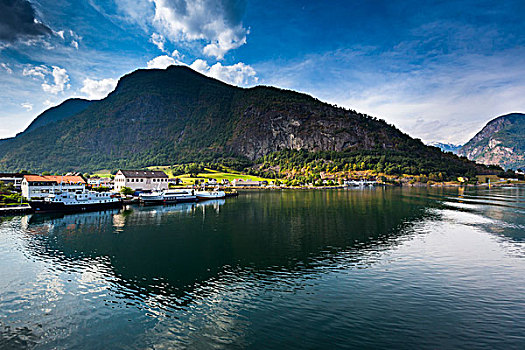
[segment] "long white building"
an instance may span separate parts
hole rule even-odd
[[[60,192],[71,192],[82,191],[85,189],[86,183],[84,179],[80,176],[51,176],[29,175],[24,175],[21,186],[22,192],[22,196],[29,200],[42,199],[52,194]]]
[[[168,189],[169,180],[168,175],[161,171],[137,170],[119,170],[115,176],[114,181],[114,187],[115,191],[120,191],[124,187],[128,187],[135,191],[143,191],[164,190]]]

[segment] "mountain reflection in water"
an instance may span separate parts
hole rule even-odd
[[[476,348],[483,344],[497,345],[501,338],[486,333],[496,321],[498,334],[506,333],[506,348],[512,348],[522,340],[517,334],[525,329],[525,319],[518,314],[525,309],[518,297],[525,287],[519,282],[522,271],[525,196],[523,189],[471,190],[377,188],[361,190],[305,191],[246,191],[237,198],[166,206],[130,206],[125,209],[67,215],[34,215],[7,219],[1,224],[0,264],[11,271],[0,273],[6,282],[0,286],[1,305],[7,316],[0,319],[0,347],[119,347],[123,348],[166,347],[323,347],[326,341],[336,346],[365,347],[405,346],[419,348]],[[498,308],[502,296],[517,310],[506,314]],[[463,331],[461,321],[477,316],[480,322]],[[479,305],[486,305],[487,309],[479,313]],[[507,322],[518,323],[509,329]],[[507,294],[510,288],[517,296]]]
[[[239,199],[229,199],[229,210],[220,212],[225,200],[210,201],[163,206],[133,207],[120,211],[116,210],[68,215],[33,215],[25,228],[26,232],[39,234],[31,237],[30,247],[36,255],[52,259],[58,264],[70,264],[88,259],[107,258],[109,269],[115,278],[114,282],[121,284],[130,292],[141,296],[145,293],[172,295],[176,297],[169,303],[186,304],[192,299],[177,300],[189,290],[222,272],[233,267],[259,273],[271,273],[277,271],[302,272],[329,260],[342,251],[352,250],[353,262],[359,259],[359,250],[373,244],[394,244],[401,228],[429,214],[425,207],[408,197],[401,201],[389,199],[389,191],[382,197],[369,190],[349,197],[343,192],[335,192],[324,195],[311,191],[306,195],[292,192],[277,196],[263,192],[247,193]],[[342,202],[338,200],[342,195],[349,200]]]

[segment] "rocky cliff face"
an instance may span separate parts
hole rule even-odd
[[[286,108],[270,109],[262,109],[252,105],[244,111],[235,132],[229,144],[236,153],[246,155],[249,159],[254,160],[273,152],[285,149],[306,150],[314,152],[321,151],[341,151],[349,149],[372,149],[376,147],[386,149],[395,148],[396,137],[403,138],[402,134],[396,130],[381,130],[380,122],[360,117],[354,113],[326,105],[314,106],[307,106],[292,104]]]
[[[525,167],[525,114],[514,113],[498,117],[491,121],[478,133],[458,151],[458,154],[466,157],[479,163],[490,165],[492,164],[501,166],[505,168],[521,168]]]

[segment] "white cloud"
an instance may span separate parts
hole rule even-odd
[[[11,68],[10,68],[8,64],[4,63],[0,63],[0,67],[4,69],[8,74],[12,74],[13,72]]]
[[[31,111],[33,108],[33,104],[32,104],[28,102],[25,102],[20,104],[22,108],[26,109],[27,111]]]
[[[39,66],[28,66],[24,68],[22,72],[23,76],[29,76],[35,79],[45,81],[40,85],[45,92],[49,92],[53,94],[58,94],[58,93],[70,88],[69,80],[69,76],[66,69],[57,66],[53,66],[50,68],[44,65]],[[52,79],[50,82],[50,77]]]
[[[101,99],[106,97],[110,92],[114,90],[119,80],[115,79],[107,78],[108,79],[95,80],[88,78],[83,81],[83,87],[79,90],[89,99]]]
[[[218,62],[211,66],[204,60],[200,59],[196,59],[189,67],[196,71],[208,76],[222,81],[228,83],[239,86],[247,86],[252,85],[258,82],[257,72],[252,67],[241,62],[231,65],[223,65],[219,62]],[[187,64],[167,55],[160,55],[147,62],[147,69],[164,69],[172,65],[183,65],[188,66]]]
[[[252,85],[258,82],[258,77],[256,76],[256,72],[252,67],[241,62],[229,66],[227,65],[223,65],[219,62],[211,66],[208,65],[204,60],[198,59],[190,65],[191,68],[206,75],[231,84],[239,86],[245,86]]]
[[[57,66],[53,66],[53,72],[52,70],[53,81],[52,83],[46,82],[42,84],[42,89],[47,92],[54,94],[56,94],[70,88],[69,80],[69,76],[67,73],[66,69]]]
[[[203,50],[204,54],[222,59],[227,52],[237,48],[246,43],[246,36],[249,31],[243,27],[241,19],[244,9],[244,1],[210,0],[200,0],[196,1],[184,0],[151,0],[155,5],[155,13],[152,24],[168,39],[173,42],[203,41],[206,45]]]
[[[43,80],[45,79],[46,75],[50,73],[50,71],[47,67],[42,65],[43,66],[33,66],[25,67],[22,72],[23,76],[29,76],[35,78],[39,78]]]
[[[56,31],[52,32],[57,36],[61,38],[64,42],[69,42],[70,44],[69,45],[74,48],[78,50],[80,41],[83,39],[80,35],[76,34],[74,31],[69,29],[70,30],[64,30]]]
[[[147,68],[150,69],[164,69],[172,65],[178,65],[183,64],[183,63],[167,55],[164,55],[156,57],[155,58],[147,62]]]
[[[171,56],[175,58],[176,59],[182,59],[183,56],[182,56],[178,50],[174,50],[171,54]]]
[[[163,35],[157,33],[153,33],[151,36],[150,41],[151,42],[160,50],[166,53],[165,44],[166,41]]]

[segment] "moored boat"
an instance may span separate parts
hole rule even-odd
[[[146,193],[141,193],[139,196],[139,200],[144,204],[162,204],[164,201],[164,192],[160,191],[154,191],[156,192]]]
[[[177,189],[175,190],[168,190],[163,192],[163,199],[164,203],[174,203],[189,202],[193,202],[197,200],[197,198],[195,194],[195,191],[191,189]]]
[[[226,193],[224,191],[220,190],[214,190],[212,191],[196,191],[195,193],[196,197],[200,200],[217,199],[221,199],[226,197]]]
[[[29,203],[32,209],[36,212],[62,212],[85,211],[89,211],[111,209],[121,208],[123,204],[120,198],[110,193],[90,191],[78,191],[74,192],[61,192],[56,194],[52,194],[40,201],[30,201]]]

